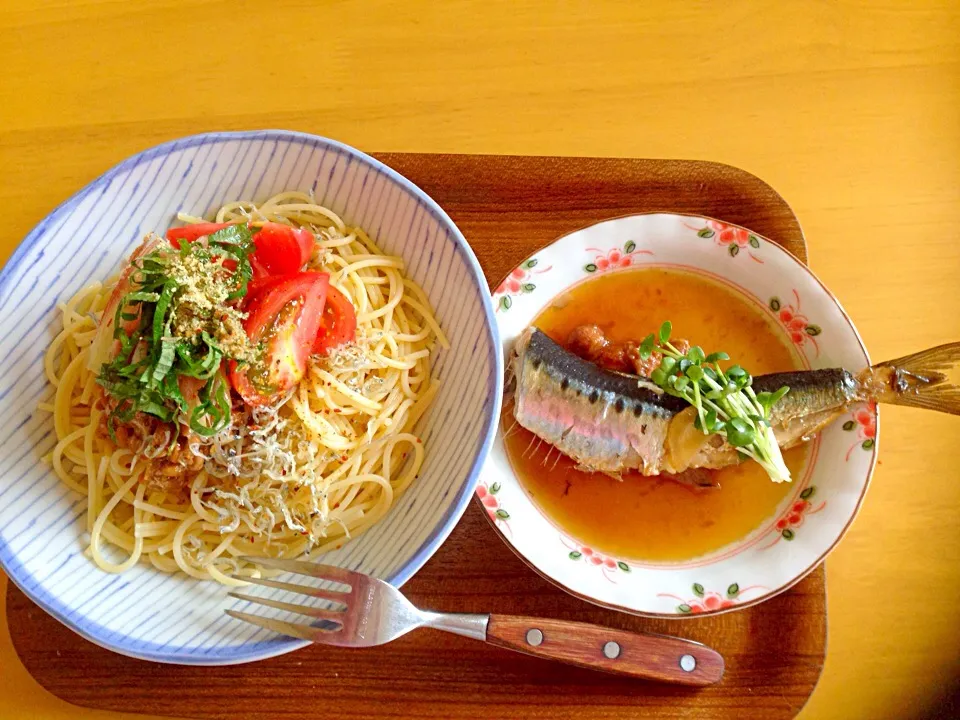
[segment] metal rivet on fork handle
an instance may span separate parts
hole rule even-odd
[[[616,659],[621,654],[621,648],[619,644],[613,641],[609,641],[603,645],[602,651],[604,656],[609,659]]]
[[[538,646],[542,644],[544,637],[543,632],[535,627],[527,631],[525,638],[528,644],[534,646]]]
[[[696,660],[693,655],[686,654],[680,657],[679,664],[682,670],[686,672],[692,672],[696,667]]]

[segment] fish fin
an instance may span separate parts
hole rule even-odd
[[[867,399],[872,399],[885,403],[933,410],[960,416],[960,345],[960,341],[942,345],[878,364],[866,371],[859,379],[867,388]]]

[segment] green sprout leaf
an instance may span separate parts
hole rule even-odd
[[[659,339],[661,344],[664,344],[668,342],[672,331],[672,323],[669,321],[665,321],[661,326],[659,332]]]
[[[728,421],[727,426],[727,437],[728,441],[732,446],[737,448],[746,447],[752,444],[756,438],[756,434],[753,428],[747,421],[740,417],[736,417]]]
[[[673,324],[665,320],[657,334],[647,336],[640,345],[639,354],[645,360],[657,353],[663,355],[659,364],[649,378],[668,394],[682,398],[695,408],[694,427],[703,433],[722,435],[742,459],[755,459],[775,482],[790,481],[790,471],[785,464],[770,423],[772,409],[790,389],[784,385],[775,392],[754,393],[752,375],[740,365],[734,364],[724,372],[717,363],[731,358],[721,350],[707,355],[701,347],[695,346],[684,354],[669,342]]]
[[[568,556],[571,560],[578,560],[582,557],[582,553],[578,551],[571,551]]]
[[[698,236],[702,238],[710,238],[715,235],[715,231],[709,228],[703,228],[698,231]]]
[[[626,242],[624,246],[624,251],[629,254],[635,250],[637,246],[635,242],[631,240]]]
[[[704,588],[700,583],[695,583],[692,587],[693,593],[698,597],[703,598],[705,594]]]
[[[651,332],[641,343],[639,350],[640,357],[645,361],[651,357],[655,344],[655,337]]]
[[[710,433],[714,432],[716,428],[718,420],[717,412],[713,409],[709,409],[705,415],[705,420],[704,424],[707,432]]]
[[[738,365],[733,365],[724,373],[730,378],[735,378],[742,377],[746,375],[746,371],[742,367]]]

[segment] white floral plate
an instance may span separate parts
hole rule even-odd
[[[770,518],[749,536],[708,555],[683,563],[642,564],[602,555],[563,533],[535,507],[514,475],[499,434],[484,466],[477,495],[502,538],[538,572],[575,595],[595,603],[637,614],[674,617],[726,611],[753,605],[789,588],[816,567],[839,541],[857,513],[869,483],[877,456],[878,415],[874,406],[861,406],[828,427],[815,442],[805,476],[794,479],[795,487]],[[833,296],[803,264],[780,246],[743,228],[706,218],[668,214],[644,214],[609,220],[569,234],[521,263],[493,293],[504,354],[507,358],[517,337],[553,298],[588,277],[632,267],[667,266],[704,274],[733,288],[773,316],[808,368],[844,367],[854,372],[869,365],[869,358],[853,324]]]

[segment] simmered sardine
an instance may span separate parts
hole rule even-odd
[[[656,385],[643,377],[605,370],[564,349],[536,327],[531,327],[518,338],[514,351],[513,368],[516,381],[514,414],[518,423],[578,462],[584,469],[613,473],[636,469],[647,475],[682,472],[694,468],[719,468],[740,462],[740,454],[719,435],[705,435],[694,427],[695,410],[682,399],[663,393]],[[770,419],[779,446],[788,448],[807,440],[857,402],[871,401],[920,407],[960,415],[960,389],[947,378],[960,359],[960,343],[952,343],[871,367],[856,376],[842,368],[762,375],[752,379],[755,392],[774,391],[785,385],[791,389],[772,409]]]

